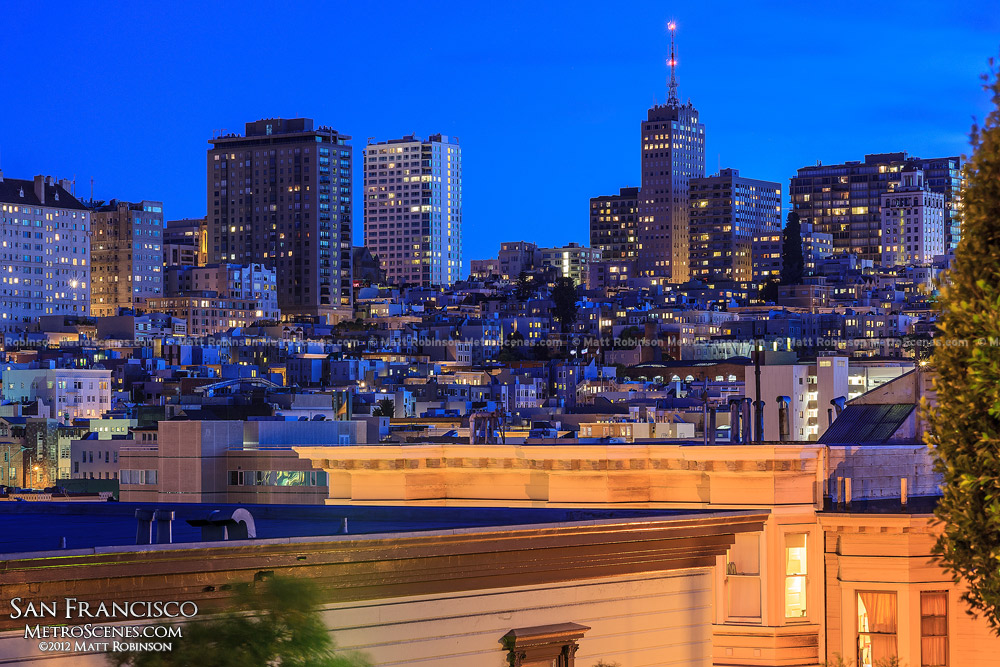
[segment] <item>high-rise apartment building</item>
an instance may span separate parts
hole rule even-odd
[[[881,261],[884,266],[931,263],[936,255],[942,255],[945,251],[945,198],[943,194],[931,191],[924,180],[924,172],[918,169],[908,168],[902,172],[900,184],[894,184],[891,190],[881,196],[882,227],[881,231],[882,251]]]
[[[163,221],[162,202],[146,200],[135,203],[114,200],[94,209],[91,216],[92,237],[91,242],[91,315],[98,317],[117,315],[120,308],[143,311],[146,299],[163,295]]]
[[[954,250],[961,236],[959,218],[961,175],[961,157],[950,157],[927,159],[910,157],[904,152],[865,155],[864,160],[832,165],[820,165],[800,168],[790,184],[790,193],[793,210],[797,211],[803,224],[811,224],[816,232],[832,234],[835,253],[854,253],[865,259],[880,261],[882,253],[880,234],[882,228],[881,197],[900,181],[905,168],[915,168],[924,171],[924,181],[931,191],[943,195],[945,203],[945,250]]]
[[[693,278],[725,279],[745,283],[774,277],[775,269],[780,273],[781,223],[781,187],[778,183],[741,177],[736,169],[723,169],[713,176],[691,179],[689,186],[690,218],[690,271]]]
[[[365,147],[364,174],[365,199],[364,206],[365,246],[379,258],[388,281],[397,284],[428,285],[449,285],[462,278],[462,184],[461,151],[457,137],[435,134],[424,140],[412,135],[383,142],[371,142]]]
[[[591,198],[590,203],[590,246],[601,253],[601,257],[606,260],[636,260],[639,248],[638,232],[640,196],[638,187],[620,188],[619,194]]]
[[[349,137],[327,126],[314,127],[312,118],[283,119],[277,118],[246,123],[246,135],[228,134],[213,138],[207,156],[207,188],[208,206],[206,242],[209,263],[263,264],[277,272],[279,307],[287,318],[310,316],[329,322],[353,315],[351,260],[352,149]]]
[[[699,113],[689,102],[683,105],[678,100],[675,72],[676,60],[673,42],[674,24],[670,23],[671,44],[669,96],[667,103],[649,108],[646,119],[641,125],[641,174],[638,270],[641,275],[662,278],[675,283],[686,282],[689,277],[689,180],[705,176],[705,126],[699,120]]]
[[[70,193],[71,183],[66,180],[55,181],[52,177],[37,176],[32,180],[6,179],[0,170],[0,256],[2,260],[0,282],[0,331],[11,332],[25,329],[26,325],[45,315],[88,315],[90,308],[91,293],[90,250],[90,211]]]

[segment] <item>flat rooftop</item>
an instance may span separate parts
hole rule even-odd
[[[135,545],[137,526],[135,509],[174,510],[173,543],[201,543],[201,529],[187,524],[188,519],[204,519],[214,510],[247,509],[254,518],[258,539],[313,537],[340,535],[344,519],[348,519],[348,535],[367,535],[513,526],[525,526],[557,523],[656,517],[665,518],[721,514],[715,510],[528,508],[402,506],[325,506],[139,503],[39,502],[0,502],[0,555],[58,551],[65,537],[67,550]]]

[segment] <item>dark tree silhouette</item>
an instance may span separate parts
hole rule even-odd
[[[783,235],[781,283],[787,285],[800,283],[803,277],[804,263],[802,248],[801,226],[798,214],[792,210],[787,217]]]

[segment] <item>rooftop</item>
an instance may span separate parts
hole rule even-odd
[[[135,509],[174,510],[173,543],[201,543],[201,529],[187,525],[187,519],[205,519],[212,510],[246,508],[254,518],[258,539],[313,537],[343,534],[341,528],[346,517],[350,535],[400,533],[586,521],[718,514],[711,511],[647,509],[480,508],[470,507],[338,506],[254,505],[87,502],[1,502],[0,507],[0,555],[61,550],[61,539],[66,538],[66,550],[92,549],[102,547],[135,546],[137,525]]]

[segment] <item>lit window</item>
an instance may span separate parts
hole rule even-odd
[[[895,592],[858,592],[857,597],[858,625],[858,667],[875,667],[897,656],[897,601]]]
[[[791,534],[786,536],[786,544],[785,613],[785,618],[806,618],[807,611],[807,534]]]

